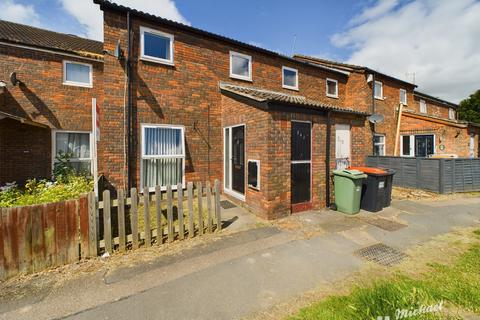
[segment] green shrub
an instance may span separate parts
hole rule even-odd
[[[24,188],[20,188],[15,184],[8,184],[0,189],[0,207],[8,207],[23,206],[53,202],[55,202],[77,198],[82,194],[93,190],[93,181],[87,177],[76,175],[63,175],[61,179],[54,182],[46,180],[35,180],[37,179],[28,180]]]

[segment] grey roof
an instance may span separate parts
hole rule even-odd
[[[30,46],[45,49],[51,49],[75,54],[83,56],[95,56],[97,59],[103,57],[103,43],[98,41],[79,37],[74,35],[65,34],[47,30],[3,20],[0,20],[0,41]]]
[[[348,113],[366,116],[370,114],[362,111],[358,111],[353,108],[341,107],[318,101],[310,99],[300,95],[294,95],[273,91],[249,87],[241,86],[233,84],[221,82],[220,85],[220,90],[223,92],[228,92],[262,103],[276,102],[278,103],[323,110],[329,110],[342,113]]]

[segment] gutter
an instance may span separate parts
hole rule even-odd
[[[131,17],[130,11],[127,11],[127,34],[128,32],[127,48],[128,56],[126,60],[127,78],[127,135],[128,139],[127,146],[127,181],[128,191],[133,187],[133,180],[132,171],[134,174],[136,169],[132,170],[132,155],[133,151],[134,139],[132,130],[133,126],[133,120],[132,91],[132,81],[131,77],[132,73],[131,61],[132,55],[132,51],[131,34],[132,30]]]

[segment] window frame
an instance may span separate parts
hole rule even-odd
[[[310,168],[310,178],[309,176],[310,184],[310,188],[309,201],[305,203],[311,203],[313,198],[313,170],[312,172],[313,166],[313,140],[314,142],[313,133],[313,121],[292,119],[291,122],[291,128],[293,122],[301,123],[305,123],[309,124],[310,128],[310,156],[309,160],[291,160],[290,158],[290,167],[291,165],[300,164],[309,164]],[[290,176],[290,180],[292,179]],[[304,203],[306,202],[302,202],[300,203]]]
[[[140,60],[158,63],[173,66],[174,64],[174,35],[144,26],[140,26]],[[145,40],[144,38],[145,32],[161,37],[170,39],[170,49],[169,47],[170,55],[170,59],[165,59],[153,56],[147,55],[145,53]]]
[[[245,54],[230,50],[229,53],[230,64],[230,68],[229,72],[230,74],[230,78],[246,81],[252,82],[252,64],[253,64],[252,60],[252,56],[250,55]],[[235,56],[246,59],[249,61],[249,67],[248,69],[249,75],[247,76],[238,75],[233,73],[233,57]]]
[[[383,137],[383,142],[381,143],[376,143],[375,140],[373,141],[374,149],[374,156],[375,154],[375,146],[382,145],[383,147],[383,156],[386,156],[386,136],[387,135],[383,134],[374,133],[374,140],[376,136],[377,137]],[[379,154],[378,156],[380,156]]]
[[[454,108],[449,107],[448,116],[449,120],[456,120],[456,112]]]
[[[94,144],[93,138],[93,134],[91,131],[79,130],[52,130],[52,144],[51,142],[52,149],[51,154],[52,162],[51,160],[52,173],[55,168],[56,158],[57,153],[56,152],[56,134],[58,133],[62,133],[85,134],[89,134],[89,149],[90,157],[88,158],[72,158],[71,157],[70,162],[83,162],[90,161],[90,173],[93,174],[93,152],[92,148]]]
[[[80,62],[71,60],[63,60],[63,85],[81,87],[89,88],[93,88],[93,65],[89,63]],[[89,67],[89,83],[78,82],[74,81],[67,80],[67,64],[76,64],[85,66]]]
[[[427,104],[425,100],[424,99],[420,99],[419,104],[419,112],[423,114],[427,114],[428,113],[427,108]],[[423,102],[424,109],[422,112],[422,104]]]
[[[401,89],[399,90],[400,94],[400,103],[402,103],[404,105],[408,105],[408,99],[407,90],[403,89]],[[402,93],[404,93],[405,97],[405,102],[402,102]]]
[[[383,82],[375,80],[374,83],[374,89],[373,87],[374,93],[374,98],[379,100],[383,100],[384,99],[383,92]],[[380,84],[381,88],[380,86],[381,91],[380,89],[380,95],[377,95],[377,93],[375,89],[377,83]]]
[[[411,135],[405,134],[407,135],[401,135],[400,152],[400,156],[403,157],[415,157],[415,135]],[[409,152],[408,154],[404,154],[403,149],[403,141],[404,137],[409,137]]]
[[[247,186],[252,189],[255,190],[260,191],[261,189],[261,173],[260,160],[252,159],[248,159],[247,162]],[[248,169],[248,165],[250,162],[255,163],[256,163],[257,167],[257,185],[256,187],[248,183],[248,176],[249,174]]]
[[[339,89],[338,86],[338,80],[329,78],[326,78],[326,96],[329,97],[334,98],[338,98],[339,95],[338,94]],[[336,92],[333,96],[333,94],[329,94],[328,89],[328,82],[334,82],[336,86]]]
[[[282,88],[298,91],[299,89],[299,78],[298,69],[290,68],[291,67],[282,66]],[[295,72],[295,81],[296,85],[294,86],[290,86],[285,84],[285,71],[291,71]]]
[[[141,146],[140,155],[140,185],[143,186],[143,159],[164,159],[179,158],[183,159],[182,164],[182,189],[186,188],[185,187],[185,171],[186,153],[185,146],[186,148],[185,135],[185,126],[181,125],[161,124],[141,123],[141,133],[140,142]],[[145,144],[144,133],[145,128],[159,128],[180,129],[181,133],[182,149],[182,155],[145,155]],[[149,191],[151,192],[155,191],[155,186],[153,187],[149,187]],[[177,190],[177,185],[172,185],[172,190]],[[166,191],[166,186],[160,186],[162,191]],[[142,190],[143,193],[143,187]]]

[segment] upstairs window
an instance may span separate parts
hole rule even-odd
[[[425,100],[420,100],[419,104],[420,106],[420,113],[427,113],[427,106]]]
[[[449,119],[454,120],[455,120],[455,118],[456,114],[454,109],[453,108],[449,108]]]
[[[174,36],[160,31],[144,27],[140,27],[141,39],[141,59],[147,61],[156,62],[173,65],[174,61],[173,56],[173,48]]]
[[[157,186],[165,187],[170,184],[174,190],[178,183],[184,184],[185,157],[184,126],[154,125],[142,125],[142,145],[141,182],[142,188],[145,187],[153,188]]]
[[[92,65],[78,62],[64,61],[63,64],[63,84],[68,85],[74,86],[89,87],[89,88],[93,87]]]
[[[383,83],[379,81],[375,81],[374,86],[374,97],[377,99],[383,99]]]
[[[252,57],[248,55],[243,54],[231,51],[230,52],[230,77],[242,80],[252,81]]]
[[[402,105],[407,105],[407,91],[403,89],[400,89],[400,103],[404,104]]]
[[[326,82],[326,95],[329,97],[338,98],[338,81],[333,79],[328,79],[327,77]]]
[[[298,90],[298,70],[291,68],[286,67],[282,67],[282,87],[287,89]]]

